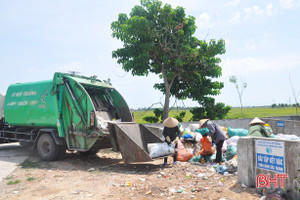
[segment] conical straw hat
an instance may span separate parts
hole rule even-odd
[[[179,122],[178,120],[172,117],[169,117],[163,121],[163,125],[168,128],[173,128],[177,126],[178,126]]]
[[[258,118],[256,116],[249,124],[250,127],[252,124],[258,124],[256,123],[264,125],[266,123],[264,122]]]
[[[201,119],[200,122],[200,129],[201,127],[205,122],[209,120],[210,119]]]

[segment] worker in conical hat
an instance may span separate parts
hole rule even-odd
[[[266,123],[259,119],[260,118],[255,117],[249,124],[248,136],[263,137],[269,137],[270,135],[267,130],[266,130],[264,126]]]
[[[172,117],[169,117],[163,121],[164,128],[163,131],[163,135],[165,138],[165,142],[166,142],[170,145],[173,141],[175,144],[175,149],[177,149],[177,142],[179,139],[181,134],[178,125],[179,124],[178,120]],[[173,156],[173,160],[174,164],[177,164],[177,151],[175,151],[175,153]],[[167,163],[168,157],[166,157],[165,156],[163,165],[167,165]]]
[[[207,135],[211,136],[212,140],[216,145],[216,159],[213,161],[216,163],[220,163],[221,165],[222,157],[222,150],[223,144],[226,138],[226,136],[224,132],[219,125],[213,122],[208,119],[201,119],[200,122],[200,128],[208,128],[209,132],[208,131]]]

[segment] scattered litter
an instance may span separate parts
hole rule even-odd
[[[248,187],[243,183],[240,185],[244,188]]]
[[[88,173],[89,172],[95,171],[95,168],[92,168],[88,169]]]
[[[196,176],[201,177],[203,177],[207,175],[204,173],[200,173]]]
[[[152,191],[150,190],[148,191],[144,194],[148,195],[152,193]]]
[[[169,188],[169,193],[175,193],[176,191],[176,189],[174,188]]]
[[[223,174],[224,174],[224,171],[225,173],[228,169],[226,165],[219,165],[216,169],[217,172]]]
[[[95,195],[87,193],[86,195],[87,197],[91,197]]]
[[[186,177],[189,178],[191,178],[191,173],[186,173]]]
[[[140,181],[145,182],[147,180],[144,178],[139,178]]]
[[[129,182],[127,182],[126,181],[125,186],[132,187],[130,186],[134,187],[136,186],[136,185]]]

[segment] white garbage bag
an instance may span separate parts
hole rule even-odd
[[[153,158],[161,157],[163,156],[170,155],[175,153],[175,146],[173,145],[170,146],[166,143],[151,143],[147,144],[147,145],[150,157]]]

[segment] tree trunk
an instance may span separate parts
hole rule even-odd
[[[243,107],[242,100],[242,96],[239,94],[240,103],[241,107],[241,113],[243,118],[245,118],[245,116],[243,112]]]
[[[164,121],[167,117],[168,119],[169,106],[171,93],[170,93],[172,85],[176,77],[176,75],[174,75],[171,79],[169,83],[168,80],[166,72],[163,66],[162,67],[162,72],[165,88],[165,100],[163,112],[163,119]]]
[[[165,99],[165,100],[163,112],[163,119],[164,121],[167,117],[168,118],[169,107],[170,99],[170,88],[167,88],[166,86]]]

